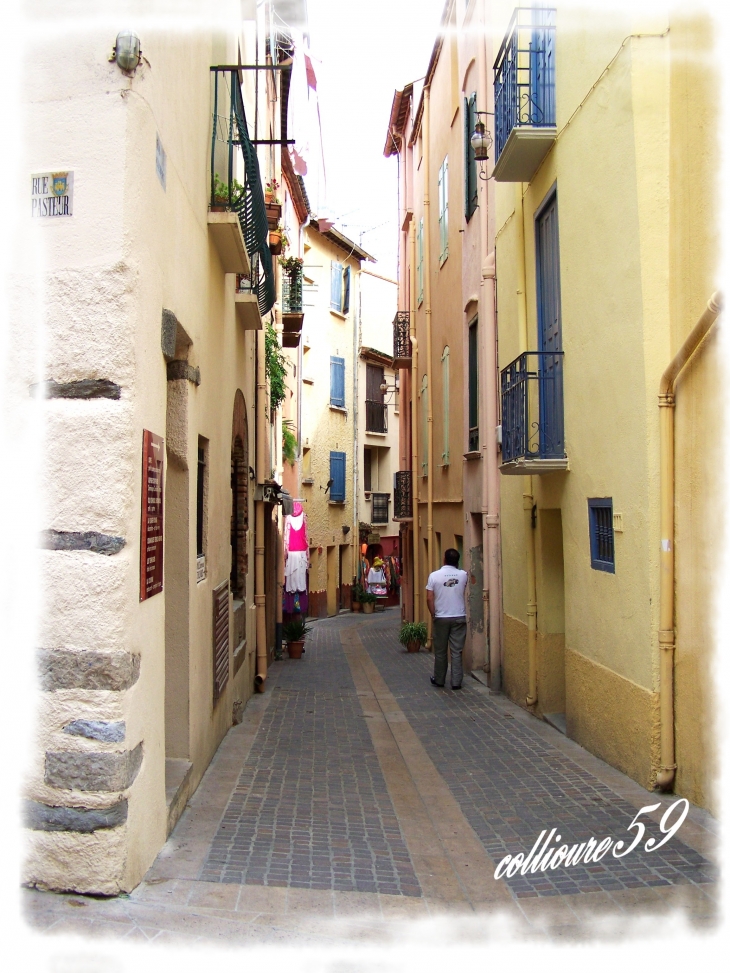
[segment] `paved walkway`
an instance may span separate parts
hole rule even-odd
[[[507,854],[528,853],[541,831],[555,829],[554,847],[607,837],[631,841],[627,827],[640,807],[659,802],[659,809],[647,817],[647,836],[662,837],[657,823],[676,798],[651,794],[544,723],[467,676],[461,692],[431,687],[432,655],[406,653],[397,641],[398,609],[369,617],[346,614],[314,624],[304,657],[272,664],[265,693],[250,700],[242,724],[231,729],[178,825],[140,886],[129,895],[107,900],[24,890],[28,922],[39,931],[113,935],[153,943],[290,944],[424,942],[435,935],[434,917],[448,915],[471,944],[511,936],[569,941],[647,934],[662,915],[672,915],[695,936],[717,924],[717,823],[703,810],[693,807],[677,834],[656,853],[638,849],[620,860],[610,854],[597,863],[494,880],[495,865]]]

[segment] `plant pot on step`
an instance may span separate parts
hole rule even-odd
[[[304,640],[296,640],[294,641],[288,642],[287,646],[290,659],[301,659],[304,645]]]
[[[372,602],[362,603],[362,609],[363,613],[373,613],[374,609],[374,603]]]
[[[407,643],[407,652],[420,652],[420,643],[416,641],[411,642]]]
[[[362,606],[360,602],[352,601],[351,604],[351,608],[353,612],[358,612],[358,614],[361,610]]]

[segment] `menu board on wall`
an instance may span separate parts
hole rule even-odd
[[[163,493],[164,439],[147,430],[143,430],[142,479],[140,565],[140,600],[143,601],[163,591]]]

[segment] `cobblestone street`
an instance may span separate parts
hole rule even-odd
[[[555,828],[566,844],[607,837],[631,841],[627,828],[639,807],[661,804],[647,819],[647,836],[661,837],[657,822],[676,797],[651,794],[550,727],[468,676],[461,692],[431,687],[432,655],[407,653],[397,641],[399,610],[366,617],[348,614],[314,623],[302,659],[277,661],[270,668],[266,693],[251,700],[240,725],[231,729],[171,836],[141,884],[130,895],[108,900],[23,890],[26,920],[38,932],[110,935],[152,944],[327,944],[426,941],[436,916],[448,914],[472,944],[511,936],[572,942],[644,935],[656,918],[679,908],[691,936],[711,931],[717,922],[717,822],[694,806],[677,834],[657,852],[645,853],[643,843],[626,858],[605,857],[598,863],[494,880],[495,865],[506,855],[530,851],[541,831]]]

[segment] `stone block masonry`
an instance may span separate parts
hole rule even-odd
[[[41,533],[41,547],[46,549],[60,551],[87,551],[104,555],[115,555],[125,546],[125,539],[122,537],[104,534],[91,531],[85,532],[47,530]]]
[[[115,828],[125,823],[127,819],[128,803],[126,799],[106,808],[83,808],[51,806],[31,800],[25,801],[23,818],[25,827],[37,831],[65,831],[83,833],[91,833],[98,830]]]
[[[133,784],[141,765],[144,754],[141,741],[134,749],[119,752],[57,751],[48,751],[45,756],[45,783],[53,787],[70,790],[111,792],[124,790]]]
[[[126,727],[124,722],[112,722],[77,719],[64,726],[63,731],[68,734],[111,743],[124,741]]]
[[[39,672],[42,690],[49,691],[72,689],[122,691],[127,689],[138,681],[140,668],[140,655],[120,651],[103,652],[93,651],[78,651],[59,649],[41,649],[38,653]]]

